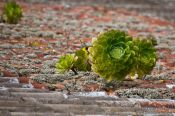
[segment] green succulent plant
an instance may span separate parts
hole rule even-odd
[[[76,51],[75,54],[67,54],[64,56],[62,56],[56,64],[57,71],[60,73],[65,73],[67,71],[71,70],[76,74],[78,74],[77,71],[89,71],[91,70],[91,66],[89,62],[88,57],[89,54],[86,48],[87,47],[85,47],[81,49]]]
[[[65,73],[66,71],[73,70],[74,72],[75,68],[74,70],[74,64],[76,60],[76,58],[74,54],[67,54],[61,57],[60,58],[58,62],[56,64],[56,68],[59,74],[60,73]]]
[[[85,47],[80,50],[77,50],[75,53],[75,57],[76,55],[78,59],[76,61],[74,65],[75,68],[80,71],[90,71],[91,69],[91,64],[89,62],[89,58],[88,60],[89,54],[86,47]]]
[[[155,44],[156,46],[156,40],[152,38],[148,38],[142,40],[138,38],[134,39],[131,37],[126,33],[122,31],[116,30],[110,30],[101,34],[95,39],[92,40],[92,47],[89,48],[90,55],[90,59],[92,64],[92,70],[101,76],[109,80],[124,80],[127,75],[129,75],[133,76],[137,73],[138,77],[142,77],[147,74],[149,74],[152,70],[156,63],[156,51],[154,47]]]
[[[153,43],[152,39],[143,39],[137,38],[133,40],[134,44],[136,49],[135,48],[135,53],[133,67],[131,71],[131,75],[138,74],[138,75],[140,78],[147,74],[149,74],[152,70],[156,63],[157,56],[156,53],[156,49],[154,47],[154,41]]]
[[[135,54],[135,50],[134,52],[133,47],[134,44],[131,37],[126,33],[122,31],[116,30],[110,30],[99,35],[96,39],[92,41],[92,47],[89,48],[90,55],[90,59],[92,63],[92,70],[101,76],[109,80],[123,80],[128,74],[131,71],[132,67],[134,61],[133,58]]]
[[[156,50],[153,45],[156,45],[156,40],[151,37],[151,38],[144,39],[136,38],[134,39],[125,32],[118,30],[109,30],[109,31],[99,34],[97,38],[92,39],[92,46],[90,46],[87,52],[87,47],[85,47],[81,49],[76,51],[75,54],[68,54],[64,56],[62,56],[56,65],[58,72],[63,73],[67,71],[72,70],[76,75],[78,70],[79,71],[90,71],[92,70],[98,74],[102,77],[106,78],[108,80],[124,80],[127,75],[132,75],[130,76],[138,75],[138,77],[142,77],[147,74],[149,74],[152,70],[156,63],[157,56],[156,55]]]
[[[20,20],[22,16],[22,8],[14,1],[10,1],[6,3],[3,10],[2,19],[6,22],[11,24],[15,24],[18,23],[19,19]]]

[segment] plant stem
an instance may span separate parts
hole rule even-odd
[[[77,71],[73,68],[70,69],[74,72],[75,75],[78,75]]]

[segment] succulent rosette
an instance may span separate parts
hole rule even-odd
[[[152,40],[148,38],[147,39],[143,39],[137,38],[133,40],[136,50],[135,48],[135,54],[136,52],[134,59],[133,67],[131,71],[131,75],[138,74],[139,77],[141,78],[145,75],[150,73],[155,65],[156,63],[157,56],[156,53],[156,49],[154,48],[154,44]]]
[[[20,20],[22,16],[22,8],[19,6],[21,5],[19,5],[14,1],[10,1],[6,3],[4,7],[3,12],[2,19],[6,22],[11,24],[15,24],[18,23],[19,19]]]
[[[92,65],[92,70],[101,76],[109,80],[123,80],[129,73],[132,67],[133,63],[133,58],[131,58],[135,55],[135,51],[133,49],[133,44],[132,37],[131,37],[126,33],[122,31],[116,30],[109,30],[109,31],[102,33],[95,39],[95,37],[92,41],[92,47],[89,48],[90,56],[89,55]]]
[[[56,68],[58,73],[65,73],[65,72],[70,70],[73,69],[74,64],[76,60],[76,58],[74,54],[67,54],[61,57],[60,58],[56,64]]]

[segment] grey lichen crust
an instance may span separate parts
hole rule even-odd
[[[120,89],[115,91],[116,95],[122,98],[140,98],[155,99],[175,99],[175,93],[173,93],[171,89],[161,88],[155,89],[151,89],[147,88],[149,89],[137,88],[132,88],[130,89]]]

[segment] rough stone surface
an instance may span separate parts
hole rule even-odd
[[[174,7],[175,2],[170,0],[131,0],[119,0],[115,1],[99,0],[94,1],[90,0],[86,0],[82,1],[78,0],[73,1],[67,0],[16,0],[23,7],[23,17],[19,24],[14,25],[6,24],[0,21],[0,107],[0,115],[5,116],[11,115],[18,116],[36,116],[51,115],[55,116],[94,115],[154,115],[172,116],[175,111],[175,86],[175,54],[175,25],[171,20],[175,19],[172,12]],[[108,82],[93,72],[81,72],[77,75],[70,71],[64,74],[58,74],[55,68],[55,64],[59,60],[60,56],[66,53],[72,53],[76,50],[82,47],[81,42],[85,42],[89,47],[91,44],[91,38],[96,37],[99,33],[109,29],[120,29],[126,31],[133,36],[142,36],[153,35],[157,41],[158,45],[156,46],[158,57],[156,65],[151,74],[139,79],[133,81],[127,80],[121,83],[116,81]],[[4,2],[0,0],[0,14]],[[161,17],[169,20],[163,20],[158,17]]]

